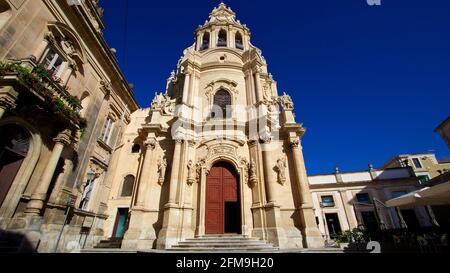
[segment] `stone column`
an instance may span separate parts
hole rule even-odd
[[[69,129],[59,134],[54,140],[55,144],[51,156],[34,192],[32,195],[25,212],[32,215],[40,215],[40,214],[44,206],[45,199],[46,200],[49,188],[51,182],[59,160],[63,151],[64,147],[70,144],[72,137],[72,133]]]
[[[169,200],[167,206],[176,205],[177,190],[179,181],[178,182],[179,177],[181,154],[181,150],[183,141],[181,140],[175,140],[175,147],[173,156],[171,174],[169,192]]]
[[[257,103],[261,101],[263,99],[263,95],[261,83],[260,68],[257,68],[255,74],[253,75],[255,75],[256,93],[257,97],[256,101]]]
[[[253,74],[251,70],[249,70],[248,74],[249,82],[249,86],[252,99],[251,103],[254,104],[258,103],[257,102],[257,96],[255,84],[255,80]]]
[[[173,156],[172,165],[171,176],[169,188],[169,199],[168,203],[164,206],[164,215],[162,228],[159,234],[157,242],[157,249],[165,249],[169,248],[174,245],[179,241],[179,232],[180,218],[182,215],[179,205],[177,203],[177,190],[180,183],[179,179],[181,154],[183,140],[179,139],[175,141],[175,148]]]
[[[184,84],[183,89],[183,95],[182,100],[183,104],[187,105],[188,103],[190,87],[190,83],[191,75],[190,71],[188,71],[188,68],[186,68]]]
[[[275,191],[275,185],[276,183],[274,175],[273,170],[272,154],[269,146],[271,142],[269,141],[265,141],[263,145],[265,146],[263,152],[264,175],[266,185],[266,189],[267,201],[270,204],[276,204]]]
[[[145,143],[146,151],[144,157],[140,179],[139,184],[138,193],[136,201],[136,206],[139,207],[143,207],[144,205],[145,199],[145,195],[148,181],[151,175],[150,171],[151,167],[152,159],[152,153],[156,147],[157,141],[155,138],[148,138],[146,142]]]
[[[0,119],[3,117],[6,112],[16,107],[15,100],[16,102],[18,94],[14,89],[14,88],[10,86],[8,86],[0,88]]]
[[[353,212],[349,204],[349,201],[347,195],[347,191],[342,189],[338,191],[339,192],[346,216],[347,221],[350,229],[351,230],[358,227],[357,223],[355,223],[353,216]]]
[[[297,186],[301,199],[301,206],[300,211],[303,230],[304,241],[305,247],[312,248],[324,248],[324,241],[322,236],[317,226],[314,211],[311,193],[307,176],[301,144],[299,138],[291,138],[290,141],[291,150],[296,176]]]

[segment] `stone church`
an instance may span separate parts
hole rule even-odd
[[[251,31],[236,18],[236,14],[223,3],[213,9],[205,23],[195,30],[195,44],[186,49],[167,80],[166,91],[155,94],[149,108],[141,109],[117,62],[116,50],[109,48],[103,36],[103,11],[98,0],[0,0],[0,251],[62,252],[81,251],[109,251],[112,247],[125,251],[182,250],[219,248],[270,251],[328,247],[335,234],[363,226],[376,232],[380,227],[398,229],[407,226],[431,226],[434,222],[430,208],[391,208],[373,205],[376,199],[380,203],[422,188],[418,180],[432,178],[428,166],[440,173],[448,170],[448,163],[439,164],[433,155],[411,155],[411,164],[402,164],[376,170],[371,164],[368,170],[346,173],[336,168],[335,173],[307,177],[302,150],[302,139],[306,130],[295,118],[292,97],[278,89],[260,49],[251,44]]]
[[[121,238],[123,249],[168,249],[187,239],[220,235],[224,236],[238,234],[244,237],[265,240],[280,249],[305,248],[323,248],[324,242],[316,222],[301,145],[305,130],[295,119],[293,102],[290,96],[277,90],[277,84],[268,70],[268,65],[260,50],[252,44],[250,29],[239,21],[233,11],[222,3],[211,12],[208,20],[195,31],[195,43],[184,51],[175,71],[170,74],[165,92],[156,94],[150,108],[139,110],[132,114],[130,125],[126,128],[114,167],[111,194],[108,201],[109,217],[104,226],[105,238]]]

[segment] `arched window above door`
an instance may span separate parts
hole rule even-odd
[[[229,92],[223,89],[219,89],[214,96],[214,101],[213,118],[229,118],[231,117],[231,113],[232,97]],[[220,112],[217,111],[219,110]]]

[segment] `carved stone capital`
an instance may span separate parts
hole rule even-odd
[[[9,96],[3,96],[1,97],[0,98],[0,108],[7,110],[13,109],[17,106],[15,102],[15,99]]]
[[[145,146],[147,150],[148,150],[152,151],[156,149],[158,143],[156,138],[151,138],[147,139],[144,143]]]
[[[111,94],[112,89],[111,84],[109,82],[105,81],[101,81],[100,83],[101,85],[101,89],[105,95],[105,96],[109,96],[110,92]]]
[[[291,139],[290,141],[289,139],[289,144],[291,149],[296,149],[300,148],[300,140],[298,139]]]
[[[66,130],[62,132],[58,134],[59,135],[52,140],[56,143],[59,143],[64,145],[67,146],[71,144],[73,138],[72,135],[72,131],[70,130]]]
[[[194,140],[189,140],[187,141],[189,146],[190,147],[192,148],[196,146],[197,142]]]
[[[260,136],[260,139],[261,143],[266,144],[270,144],[272,141],[272,136],[271,138],[270,134],[267,134]]]
[[[44,39],[50,44],[54,44],[56,39],[55,38],[55,37],[52,32],[48,32],[44,34]]]
[[[253,147],[255,147],[258,143],[258,141],[254,139],[252,139],[248,141],[248,144],[250,148]]]

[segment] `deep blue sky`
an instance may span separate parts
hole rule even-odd
[[[309,129],[304,141],[305,158],[309,174],[333,172],[335,166],[340,166],[342,171],[365,170],[369,162],[378,167],[394,155],[434,150],[440,158],[450,157],[450,153],[444,142],[434,130],[450,113],[450,0],[382,0],[382,6],[376,7],[367,5],[366,0],[335,0],[259,1],[227,0],[227,4],[237,13],[237,17],[252,30],[252,43],[261,48],[281,92],[286,91],[292,95],[296,105],[297,120]],[[126,0],[109,0],[100,2],[105,9],[105,36],[111,46],[118,50],[117,57],[128,81],[134,84],[137,99],[142,107],[148,107],[156,91],[163,91],[170,71],[174,69],[184,49],[194,42],[193,33],[196,27],[207,19],[209,12],[221,1],[153,1],[129,0],[128,32],[125,37]]]

